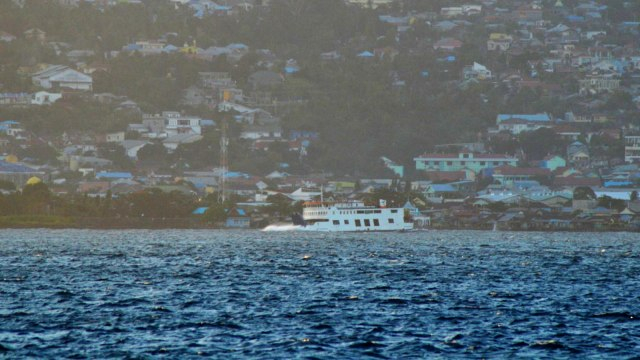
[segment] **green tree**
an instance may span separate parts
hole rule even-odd
[[[595,193],[592,189],[591,187],[582,186],[580,187],[576,187],[574,190],[573,195],[573,199],[576,200],[594,200],[597,198]]]

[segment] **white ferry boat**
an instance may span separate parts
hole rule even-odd
[[[359,231],[401,231],[413,229],[413,224],[406,216],[403,208],[386,208],[381,200],[381,206],[367,206],[361,201],[340,203],[308,202],[304,204],[302,215],[296,214],[292,215],[293,223],[298,229],[306,231],[356,232]]]

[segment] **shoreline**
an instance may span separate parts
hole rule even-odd
[[[51,216],[6,216],[0,218],[0,229],[7,230],[46,229],[67,230],[165,230],[169,229],[180,230],[227,230],[231,231],[246,230],[261,230],[265,227],[237,228],[229,228],[216,224],[204,223],[198,219],[152,219],[130,218],[123,219],[111,218],[78,218]],[[628,227],[577,228],[553,228],[549,229],[535,227],[525,228],[499,228],[439,226],[424,228],[416,228],[408,232],[417,231],[431,232],[444,231],[467,231],[490,232],[529,232],[552,233],[564,232],[569,233],[617,233],[621,232],[638,233],[640,229]]]

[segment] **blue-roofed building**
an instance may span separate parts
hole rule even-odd
[[[369,51],[364,51],[360,53],[357,56],[361,58],[370,58],[374,57],[374,54]]]
[[[546,123],[553,121],[549,114],[545,113],[540,113],[538,114],[499,114],[496,119],[496,124],[500,124],[501,122],[514,119],[526,121],[531,122],[548,122]]]
[[[214,120],[208,119],[201,119],[200,121],[200,125],[203,127],[214,127],[216,126],[216,122]]]
[[[226,177],[229,178],[246,178],[244,179],[250,178],[250,175],[244,173],[228,171],[226,174]]]
[[[199,207],[193,211],[192,214],[195,215],[204,215],[209,208],[207,207]]]
[[[567,21],[575,23],[582,22],[586,21],[584,20],[586,19],[582,16],[572,15],[570,15],[566,17]]]
[[[227,219],[224,225],[228,228],[235,228],[239,229],[244,228],[250,228],[251,219],[248,215],[245,210],[238,208],[231,208],[227,213]]]
[[[95,175],[97,179],[109,180],[128,179],[132,179],[133,175],[129,172],[99,172]]]
[[[163,48],[162,52],[167,53],[173,53],[178,51],[179,49],[179,48],[171,44],[169,44]]]
[[[45,173],[36,169],[20,164],[15,163],[11,163],[4,161],[0,160],[0,180],[10,181],[11,182],[18,186],[22,186],[32,177],[37,177],[44,180]]]
[[[293,130],[289,132],[289,139],[291,140],[304,139],[317,139],[320,137],[319,136],[318,132],[313,131],[297,130]]]

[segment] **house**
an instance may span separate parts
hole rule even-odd
[[[640,162],[640,135],[624,135],[625,149],[625,153],[624,158],[626,163],[636,163]]]
[[[424,154],[415,158],[416,166],[416,170],[431,171],[457,171],[470,170],[477,174],[483,170],[505,165],[516,166],[518,161],[517,158],[501,154],[487,154],[465,153],[460,153],[456,154]]]
[[[125,139],[125,134],[126,133],[124,131],[116,132],[111,133],[103,134],[96,136],[96,143],[121,143],[126,140]]]
[[[195,134],[182,133],[182,134],[171,135],[162,141],[163,146],[169,150],[169,152],[173,152],[177,149],[179,145],[183,144],[187,144],[196,142],[202,139],[203,135]]]
[[[20,187],[28,182],[27,181],[33,177],[44,178],[45,173],[22,164],[15,163],[11,163],[1,160],[0,161],[0,180],[8,181]]]
[[[23,106],[31,104],[31,96],[27,93],[0,93],[0,105],[8,105]]]
[[[540,162],[540,167],[547,169],[551,171],[555,171],[556,169],[565,167],[566,165],[566,160],[563,158],[557,155],[550,155],[546,157]]]
[[[139,150],[143,147],[148,144],[150,144],[150,142],[143,140],[125,140],[120,143],[121,146],[123,146],[128,157],[132,159],[137,159],[137,154]]]
[[[33,94],[31,100],[31,104],[36,105],[49,105],[54,103],[58,100],[62,98],[62,94],[60,93],[53,93],[45,91],[41,91]]]
[[[501,166],[493,169],[493,180],[503,185],[511,185],[516,182],[538,178],[550,178],[551,174],[551,170],[544,168],[524,168],[509,166]]]
[[[502,33],[491,33],[488,41],[487,42],[487,49],[490,51],[506,51],[510,48],[513,41],[513,36]]]
[[[590,160],[588,147],[584,144],[578,141],[577,141],[567,146],[567,157],[570,163],[578,167],[587,166]]]
[[[129,172],[109,172],[106,171],[102,172],[98,172],[96,175],[96,179],[103,179],[108,181],[123,180],[131,180],[133,179],[133,175]]]
[[[472,79],[483,80],[488,80],[492,78],[492,72],[485,67],[485,66],[478,63],[474,61],[473,65],[465,66],[463,69],[463,79],[466,80]]]
[[[32,28],[23,32],[24,38],[28,40],[33,40],[35,41],[42,42],[46,41],[46,33],[43,31],[37,28]]]
[[[53,89],[57,90],[61,88],[84,91],[91,91],[93,83],[91,76],[79,72],[63,65],[52,65],[41,71],[37,72],[32,75],[32,80],[33,84],[46,89]]]
[[[0,122],[0,133],[3,133],[8,136],[16,138],[23,138],[22,134],[24,130],[19,122],[12,120],[8,120]]]
[[[276,124],[253,124],[245,127],[240,134],[240,138],[245,139],[250,139],[273,138],[278,139],[282,138],[282,129],[280,125]]]
[[[386,6],[391,4],[396,0],[347,0],[345,1],[349,4],[356,5],[367,8],[375,9],[381,6]]]
[[[453,51],[462,47],[463,43],[459,40],[451,38],[443,38],[435,43],[433,46],[433,50]]]
[[[538,114],[499,114],[496,119],[496,123],[498,126],[498,132],[505,131],[515,135],[519,134],[525,131],[533,131],[545,127],[549,128],[553,126],[551,117],[546,113],[542,113]]]
[[[270,88],[281,85],[283,81],[283,79],[281,75],[272,71],[261,70],[255,72],[249,76],[248,82],[252,89],[255,90],[267,88]]]
[[[295,201],[311,201],[321,196],[322,192],[316,188],[308,188],[302,187],[297,189],[291,193],[286,195],[290,198]]]
[[[424,192],[425,197],[428,202],[436,204],[440,204],[448,202],[455,202],[459,203],[463,201],[466,196],[453,185],[451,184],[432,184],[427,186]]]
[[[404,177],[404,166],[400,165],[385,157],[380,157],[383,162],[386,168],[387,168],[393,172],[398,176],[401,178]]]
[[[462,7],[442,7],[440,11],[440,15],[446,18],[450,18],[460,16],[464,14],[464,11]]]
[[[198,135],[202,133],[201,118],[192,116],[187,116],[183,115],[179,112],[173,111],[165,111],[160,114],[144,114],[143,117],[142,127],[139,129],[134,129],[130,127],[133,130],[143,133],[150,138],[161,138],[181,134],[196,134]]]
[[[200,124],[201,118],[197,117],[189,116],[185,116],[178,112],[170,111],[166,111],[161,114],[165,121],[165,130],[168,136],[182,134],[194,134],[198,135],[202,133],[201,125]]]
[[[341,55],[338,51],[335,50],[333,51],[322,53],[320,55],[320,59],[324,61],[333,61],[341,59],[342,56]]]
[[[245,229],[250,227],[251,219],[243,209],[237,208],[231,208],[227,213],[227,218],[225,222],[225,227],[230,228]]]
[[[585,78],[579,80],[579,93],[582,95],[593,95],[605,92],[612,92],[616,90],[620,87],[620,80],[616,73],[610,72],[604,73],[594,73],[586,75]]]
[[[0,31],[0,41],[5,42],[11,42],[15,40],[16,40],[17,37],[9,33],[2,31]]]

